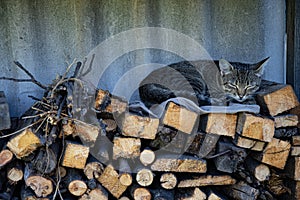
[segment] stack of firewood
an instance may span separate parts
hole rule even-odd
[[[88,200],[129,199],[140,200],[145,199],[164,200],[237,199],[244,200],[267,199],[300,199],[300,139],[299,128],[300,106],[297,98],[291,86],[267,82],[260,91],[256,99],[261,108],[260,114],[247,113],[243,112],[234,114],[216,113],[201,115],[173,102],[168,102],[162,118],[156,118],[142,110],[135,109],[131,110],[126,101],[106,91],[100,89],[91,95],[81,93],[83,99],[94,99],[88,103],[82,103],[80,107],[75,107],[74,84],[84,85],[77,76],[78,68],[70,78],[66,74],[56,79],[48,86],[42,99],[37,99],[34,105],[18,121],[13,123],[13,128],[3,132],[0,141],[0,199],[75,199]],[[87,119],[94,115],[94,119]]]

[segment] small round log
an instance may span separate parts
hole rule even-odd
[[[1,151],[0,154],[0,168],[4,166],[11,161],[13,157],[13,153],[9,150],[7,149],[5,149]]]
[[[119,179],[121,184],[125,186],[130,186],[132,183],[132,178],[131,174],[127,173],[123,173],[121,174]]]
[[[254,170],[254,176],[258,179],[256,180],[263,181],[267,180],[270,176],[270,170],[268,166],[263,164],[261,164],[257,166],[256,167]]]
[[[8,172],[7,177],[9,181],[13,183],[17,183],[18,181],[22,180],[23,176],[23,172],[22,170],[15,167],[13,168],[11,168]]]
[[[80,180],[75,180],[71,182],[70,182],[68,186],[68,189],[71,194],[75,196],[81,196],[86,192],[88,187],[87,186],[85,182]]]
[[[145,166],[149,165],[154,162],[155,158],[155,154],[152,150],[148,149],[146,149],[142,151],[140,155],[140,159],[141,163]]]
[[[160,180],[161,186],[165,189],[174,189],[177,184],[177,177],[172,173],[164,173],[163,175],[162,173]]]
[[[105,130],[108,132],[115,131],[117,128],[117,124],[115,120],[111,119],[104,119],[103,121],[106,126]]]
[[[27,178],[25,182],[26,182],[26,185],[30,187],[35,193],[37,197],[45,197],[52,193],[53,189],[53,186],[51,180],[49,180],[43,177],[38,175],[34,175]]]
[[[139,170],[136,176],[136,179],[139,185],[144,186],[148,186],[152,184],[153,180],[153,174],[151,170],[147,169],[143,169]]]
[[[136,188],[133,193],[133,196],[134,200],[151,200],[152,197],[150,191],[148,189],[144,188]]]

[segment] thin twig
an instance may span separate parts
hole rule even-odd
[[[17,61],[14,61],[15,64],[28,75],[31,79],[31,81],[40,87],[45,90],[47,90],[47,86],[44,85],[35,79],[33,75],[24,67],[23,68],[22,64]]]

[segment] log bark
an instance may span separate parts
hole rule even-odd
[[[190,134],[191,134],[195,127],[199,125],[197,124],[198,120],[198,114],[180,106],[172,102],[169,102],[167,108],[167,109],[164,114],[162,121],[163,124],[174,128],[185,133]]]
[[[266,142],[270,142],[274,135],[275,130],[274,127],[274,121],[270,119],[249,114],[245,113],[241,113],[238,118],[237,128],[236,130],[238,134],[244,137],[250,138]]]
[[[233,137],[234,137],[236,130],[236,126],[237,116],[238,115],[234,114],[212,113],[210,114],[201,116],[201,124],[202,130],[206,132],[207,133],[226,136]]]
[[[30,154],[42,145],[40,139],[33,133],[31,129],[26,129],[20,134],[13,138],[7,143],[7,147],[14,153],[16,157],[20,159]]]
[[[276,116],[277,115],[293,108],[299,105],[299,103],[292,86],[288,85],[278,84],[274,84],[267,87],[262,88],[260,92],[257,96],[257,101],[261,107],[262,111],[266,113],[268,113],[272,116]]]
[[[160,180],[160,181],[162,188],[167,189],[174,189],[176,187],[177,183],[177,178],[175,174],[171,173],[165,173],[161,175]]]
[[[39,175],[31,175],[25,179],[25,181],[26,185],[30,187],[35,193],[37,197],[46,197],[52,193],[53,191],[53,186],[52,181],[46,178]]]
[[[255,200],[257,199],[259,194],[259,190],[254,188],[243,182],[239,182],[235,184],[227,187],[222,191],[225,191],[227,195],[231,197],[232,199],[241,200]]]
[[[264,147],[265,143],[266,142],[259,141],[244,137],[238,134],[236,134],[234,139],[233,142],[236,146],[255,151],[262,151]]]
[[[188,179],[184,180],[181,180],[178,185],[178,188],[195,187],[209,186],[226,185],[231,185],[236,183],[236,180],[230,176],[228,175],[214,175],[216,176],[210,175],[204,175],[197,178]]]
[[[155,171],[170,172],[188,172],[201,173],[205,173],[207,170],[207,165],[206,160],[200,159],[190,156],[183,156],[179,158],[173,156],[169,156],[165,155],[165,156],[156,159],[156,160],[151,166],[151,170]]]
[[[70,142],[66,142],[66,147],[63,160],[62,163],[63,166],[67,167],[80,169],[84,169],[87,159],[89,155],[89,147],[84,146],[79,144],[75,144]]]
[[[125,113],[125,114],[122,125],[122,134],[125,136],[141,138],[147,139],[151,139],[151,140],[155,139],[159,124],[159,119],[157,118],[144,117],[127,113]]]

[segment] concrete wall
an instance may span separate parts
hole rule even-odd
[[[231,61],[256,62],[265,57],[272,56],[264,78],[284,83],[284,47],[285,25],[285,0],[279,0],[154,0],[28,0],[0,0],[0,76],[20,78],[26,78],[26,75],[14,66],[13,61],[18,60],[44,84],[48,84],[59,73],[63,73],[67,65],[76,58],[82,60],[87,55],[98,45],[117,34],[134,28],[157,27],[172,29],[194,40],[202,46],[213,59],[225,58]],[[136,49],[115,59],[103,80],[99,84],[106,88],[111,89],[119,77],[129,68],[139,65],[150,63],[156,63],[165,64],[175,62],[183,58],[179,54],[153,48],[146,49]],[[30,83],[17,83],[5,81],[0,81],[0,90],[4,90],[8,99],[12,116],[19,116],[33,103],[26,95],[42,96],[43,90]],[[147,42],[149,47],[156,42],[165,45],[178,42],[178,46],[188,53],[190,46],[181,43],[174,38],[165,35],[160,38],[150,38]],[[129,46],[137,45],[143,37],[136,40],[122,40],[114,49],[125,49]],[[103,59],[108,58],[115,53],[108,48]],[[100,69],[102,65],[97,65]]]

